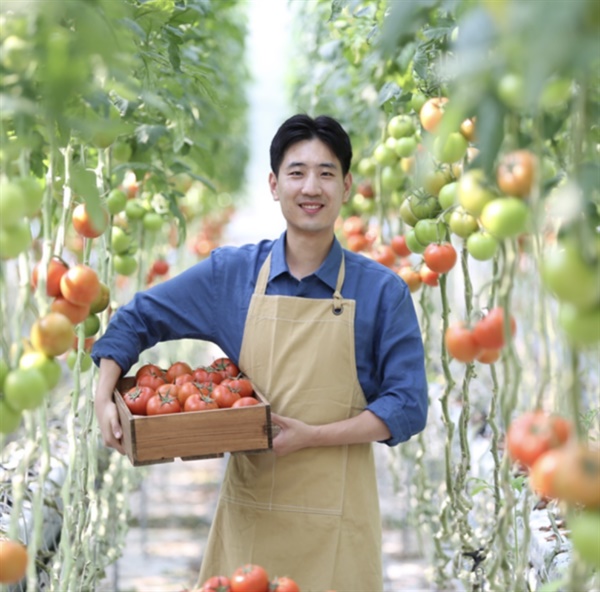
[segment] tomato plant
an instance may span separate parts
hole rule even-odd
[[[528,467],[532,466],[535,461],[547,450],[561,446],[566,443],[572,432],[571,422],[562,417],[544,412],[540,410],[536,410],[524,413],[512,421],[507,431],[506,438],[506,447],[512,459],[519,462]]]
[[[236,569],[231,577],[231,592],[268,592],[269,588],[269,579],[266,571],[263,567],[253,564],[247,564]]]

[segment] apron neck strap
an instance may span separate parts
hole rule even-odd
[[[336,288],[333,295],[334,302],[333,307],[335,313],[340,314],[343,307],[342,302],[343,298],[341,292],[345,277],[345,259],[342,251],[342,258],[340,264],[338,275],[336,283]],[[270,252],[260,269],[254,293],[261,295],[265,295],[270,270],[271,254]]]

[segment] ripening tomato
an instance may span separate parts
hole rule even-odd
[[[390,245],[396,254],[401,257],[407,257],[411,255],[411,251],[406,244],[406,237],[403,235],[396,235],[391,238]]]
[[[245,396],[241,397],[233,403],[231,407],[234,408],[249,406],[253,406],[259,404],[259,400],[251,396]]]
[[[174,383],[175,379],[179,376],[183,374],[189,374],[191,375],[193,371],[190,365],[185,362],[179,361],[170,365],[166,372],[165,376],[165,380],[169,383]]]
[[[271,583],[270,592],[300,592],[300,589],[298,585],[295,581],[288,577],[279,577],[274,579]]]
[[[432,271],[424,262],[419,269],[419,274],[421,279],[423,283],[432,287],[435,287],[439,285],[439,273]]]
[[[170,391],[167,393],[161,394],[157,390],[153,396],[148,400],[146,412],[147,415],[155,415],[176,413],[181,412],[181,406],[174,391]],[[177,388],[172,385],[163,385],[163,386],[168,386],[172,388]]]
[[[197,411],[201,411],[214,409],[218,409],[219,407],[216,401],[212,397],[202,394],[191,394],[185,401],[183,408],[184,412]]]
[[[36,320],[31,328],[30,335],[30,340],[35,350],[42,352],[51,358],[65,353],[71,346],[76,336],[73,325],[69,319],[63,314],[55,312],[51,312],[46,315]]]
[[[600,447],[596,444],[578,443],[561,447],[562,461],[558,466],[553,477],[553,488],[557,498],[566,503],[573,506],[582,506],[588,508],[600,508]]]
[[[0,584],[13,584],[19,582],[25,575],[28,562],[28,555],[27,548],[20,542],[8,539],[0,540]]]
[[[394,251],[390,245],[380,244],[371,251],[371,256],[373,260],[389,268],[393,267],[396,260],[396,255]]]
[[[572,432],[571,422],[560,416],[547,413],[540,410],[535,410],[524,413],[510,423],[506,436],[506,446],[509,454],[512,459],[521,463],[529,468],[547,450],[561,446],[566,443]]]
[[[213,399],[217,402],[219,408],[228,408],[232,406],[234,402],[240,399],[240,394],[231,390],[231,388],[225,385],[217,384],[213,389],[211,395]]]
[[[499,360],[501,355],[501,349],[484,349],[477,355],[476,360],[483,364],[493,364]]]
[[[98,210],[97,215],[91,215],[90,210],[84,202],[76,206],[72,213],[72,221],[75,231],[80,235],[87,238],[96,238],[102,235],[108,226],[110,219],[110,215],[107,209],[103,206],[98,206]]]
[[[555,476],[556,472],[561,463],[564,463],[564,448],[560,448],[552,448],[541,455],[531,467],[529,471],[529,485],[532,491],[544,499],[556,499]]]
[[[229,592],[231,591],[229,578],[222,576],[213,576],[206,581],[199,590],[194,592]]]
[[[123,398],[127,406],[133,415],[146,415],[146,411],[148,400],[156,393],[153,389],[143,386],[134,386],[123,394]]]
[[[510,152],[502,156],[497,168],[497,180],[498,186],[504,194],[522,198],[528,196],[531,192],[537,169],[537,158],[531,151],[522,149]]]
[[[446,242],[444,243],[432,243],[427,246],[423,254],[423,258],[428,267],[432,270],[438,273],[446,273],[452,269],[457,261],[457,254],[455,249],[451,243]]]
[[[506,344],[504,323],[505,316],[503,307],[496,307],[476,323],[473,329],[474,338],[481,348],[494,349],[502,348]],[[516,322],[513,316],[510,314],[508,320],[510,333],[513,337],[516,333]]]
[[[444,336],[444,343],[449,355],[453,358],[461,362],[468,363],[473,362],[481,351],[481,346],[478,345],[474,338],[472,330],[464,325],[461,321],[450,325],[447,329]]]
[[[421,124],[426,131],[430,132],[434,132],[438,126],[442,118],[444,112],[444,108],[448,100],[446,97],[434,97],[427,100],[420,109],[419,116]]]
[[[73,303],[81,305],[85,304],[89,305],[97,298],[100,293],[100,282],[96,271],[84,264],[77,264],[69,269],[61,278],[60,285],[62,296]]]
[[[365,235],[364,234],[366,230],[366,225],[364,221],[360,216],[356,215],[352,215],[345,219],[342,224],[342,233],[346,238],[352,235],[359,234]]]
[[[247,564],[236,569],[232,575],[231,580],[231,592],[269,592],[269,579],[266,570],[261,566],[253,564]]]
[[[46,292],[48,296],[56,297],[61,295],[60,288],[60,281],[63,275],[65,274],[69,267],[61,258],[56,256],[51,258],[48,264],[46,279]],[[32,272],[32,279],[31,281],[33,289],[37,288],[39,274],[41,262],[38,262],[35,266]]]
[[[108,306],[110,302],[110,288],[104,282],[100,281],[100,290],[99,294],[95,300],[90,304],[90,313],[95,314],[99,313],[105,310]]]
[[[81,323],[89,316],[90,306],[89,304],[85,304],[81,305],[71,302],[63,297],[59,296],[54,299],[50,305],[50,310],[53,312],[60,313],[67,317],[74,325]]]
[[[482,169],[470,169],[463,174],[459,179],[457,183],[456,193],[458,202],[465,210],[476,217],[480,215],[486,204],[493,200],[496,196],[492,190],[487,180],[485,173]]]
[[[415,292],[420,288],[422,283],[422,279],[419,273],[410,267],[406,266],[407,267],[402,267],[397,271],[397,275],[402,278],[407,285],[411,293]]]

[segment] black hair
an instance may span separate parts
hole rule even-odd
[[[277,176],[285,153],[289,147],[301,141],[317,138],[329,147],[341,163],[342,171],[344,176],[349,172],[352,158],[352,148],[349,136],[338,121],[328,115],[321,115],[313,118],[305,114],[296,114],[288,119],[280,126],[272,140],[270,148],[270,162],[273,173]]]

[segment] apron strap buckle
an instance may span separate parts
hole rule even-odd
[[[333,295],[333,302],[332,307],[334,315],[341,315],[343,312],[343,301],[341,293],[337,289]]]

